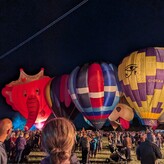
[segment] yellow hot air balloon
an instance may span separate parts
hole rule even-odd
[[[119,81],[120,81],[124,96],[132,108],[134,108],[136,112],[140,117],[145,125],[154,126],[158,125],[157,124],[157,119],[161,116],[164,111],[164,48],[155,47],[151,47],[149,48],[143,49],[132,53],[128,56],[124,58],[122,62],[119,66],[118,69],[118,73]]]

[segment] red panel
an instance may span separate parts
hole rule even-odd
[[[131,126],[130,125],[129,121],[124,120],[126,119],[120,118],[119,117],[120,123],[123,129],[127,129]]]
[[[91,104],[93,108],[95,108],[102,107],[104,102],[104,93],[102,96],[102,92],[104,92],[104,80],[102,70],[100,65],[96,63],[95,63],[91,65],[90,65],[88,69],[88,82],[89,92],[92,93],[96,94],[99,97],[93,98],[90,97]]]

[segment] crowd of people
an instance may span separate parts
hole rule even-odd
[[[41,132],[40,130],[30,131],[14,130],[16,131],[12,131],[9,137],[8,136],[4,142],[8,158],[8,160],[10,163],[14,163],[27,162],[27,158],[31,151],[38,150],[40,149],[40,144]]]
[[[157,163],[157,159],[161,159],[162,157],[161,148],[164,147],[164,134],[154,132],[148,129],[146,131],[132,132],[110,132],[108,136],[109,146],[110,149],[113,149],[114,146],[118,147],[122,146],[122,149],[123,147],[125,153],[125,157],[127,161],[131,161],[132,160],[131,156],[131,152],[132,150],[136,153],[137,159],[141,161],[142,164],[147,164],[147,163],[151,164]]]
[[[6,118],[1,120],[0,121],[0,163],[3,164],[7,164],[8,162],[13,163],[27,162],[27,157],[30,153],[32,151],[35,149],[39,149],[40,147],[40,143],[41,131],[38,130],[34,131],[27,131],[17,130],[13,131],[12,125],[12,121],[10,119]]]
[[[82,129],[81,131],[77,131],[73,123],[69,120],[65,118],[56,118],[49,121],[43,127],[42,131],[38,130],[32,131],[25,130],[25,131],[18,130],[14,131],[12,129],[12,121],[7,118],[0,120],[0,163],[7,164],[7,160],[14,163],[26,162],[27,158],[31,151],[38,150],[45,151],[48,155],[41,162],[41,164],[80,164],[88,164],[91,158],[96,158],[97,154],[102,151],[102,145],[103,141],[102,137],[105,135],[108,139],[109,146],[108,144],[109,151],[114,152],[116,147],[121,148],[124,152],[126,161],[132,161],[131,154],[132,149],[136,153],[137,159],[143,164],[155,164],[158,159],[162,158],[161,148],[164,147],[164,134],[154,132],[150,130],[135,132],[121,131],[123,132],[115,131],[108,132],[98,131],[94,131]],[[76,151],[81,151],[82,155],[82,161],[79,161],[75,152]]]

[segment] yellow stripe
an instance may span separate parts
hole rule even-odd
[[[140,112],[142,113],[139,113],[141,118],[144,119],[158,119],[160,116],[160,114],[154,113],[144,112]]]
[[[135,71],[137,71],[137,66],[135,70],[130,73],[132,74],[128,77],[129,83],[130,85],[132,90],[138,90],[137,81],[136,75]],[[138,65],[137,61],[135,61],[136,58],[135,57],[137,52],[135,53],[133,53],[131,54],[127,63],[127,66],[131,64],[135,64]]]
[[[146,64],[146,76],[155,76],[156,74],[156,56],[146,56],[146,62],[145,60]]]
[[[164,91],[161,91],[161,94],[158,100],[159,102],[163,102],[164,105]]]
[[[156,62],[156,67],[157,69],[161,69],[164,70],[164,62]]]
[[[46,86],[45,90],[45,94],[46,100],[50,108],[52,107],[52,102],[50,94],[50,89],[51,79]]]
[[[143,53],[136,54],[136,58],[135,58],[137,66],[136,70],[137,72],[136,76],[137,78],[137,82],[140,83],[145,83],[146,82],[145,69],[145,53],[141,52]]]
[[[132,108],[136,111],[138,111],[138,107],[139,108],[136,102],[132,102],[131,98],[130,97],[126,97],[125,95],[127,101]]]
[[[125,75],[125,71],[122,69],[124,69],[123,66],[125,62],[124,63],[125,59],[125,57],[122,62],[118,67],[118,75],[119,81],[123,80],[125,78],[124,73]]]
[[[146,97],[147,99],[148,109],[151,109],[152,107],[152,103],[149,103],[152,101],[153,95],[147,95]]]
[[[147,101],[141,101],[142,106],[144,111],[142,112],[146,112],[148,109]]]
[[[159,101],[159,99],[161,95],[161,90],[155,89],[154,88],[154,92],[151,104],[152,104],[153,107],[156,107]],[[163,98],[164,98],[164,97],[163,96]]]

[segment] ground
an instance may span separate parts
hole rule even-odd
[[[99,153],[97,154],[96,158],[90,158],[91,163],[96,164],[102,163],[107,164],[106,159],[109,158],[111,153],[110,152],[108,148],[108,144],[107,137],[103,137],[103,150]],[[29,163],[38,163],[44,158],[46,154],[43,152],[31,152],[29,158]],[[132,159],[133,160],[127,163],[131,164],[138,164],[140,163],[137,159],[136,157],[135,150],[132,150],[131,155]],[[81,151],[76,151],[77,157],[78,155],[79,160],[81,160]],[[164,164],[164,158],[159,160],[158,159],[158,164]],[[161,149],[163,156],[164,157],[164,148]]]

